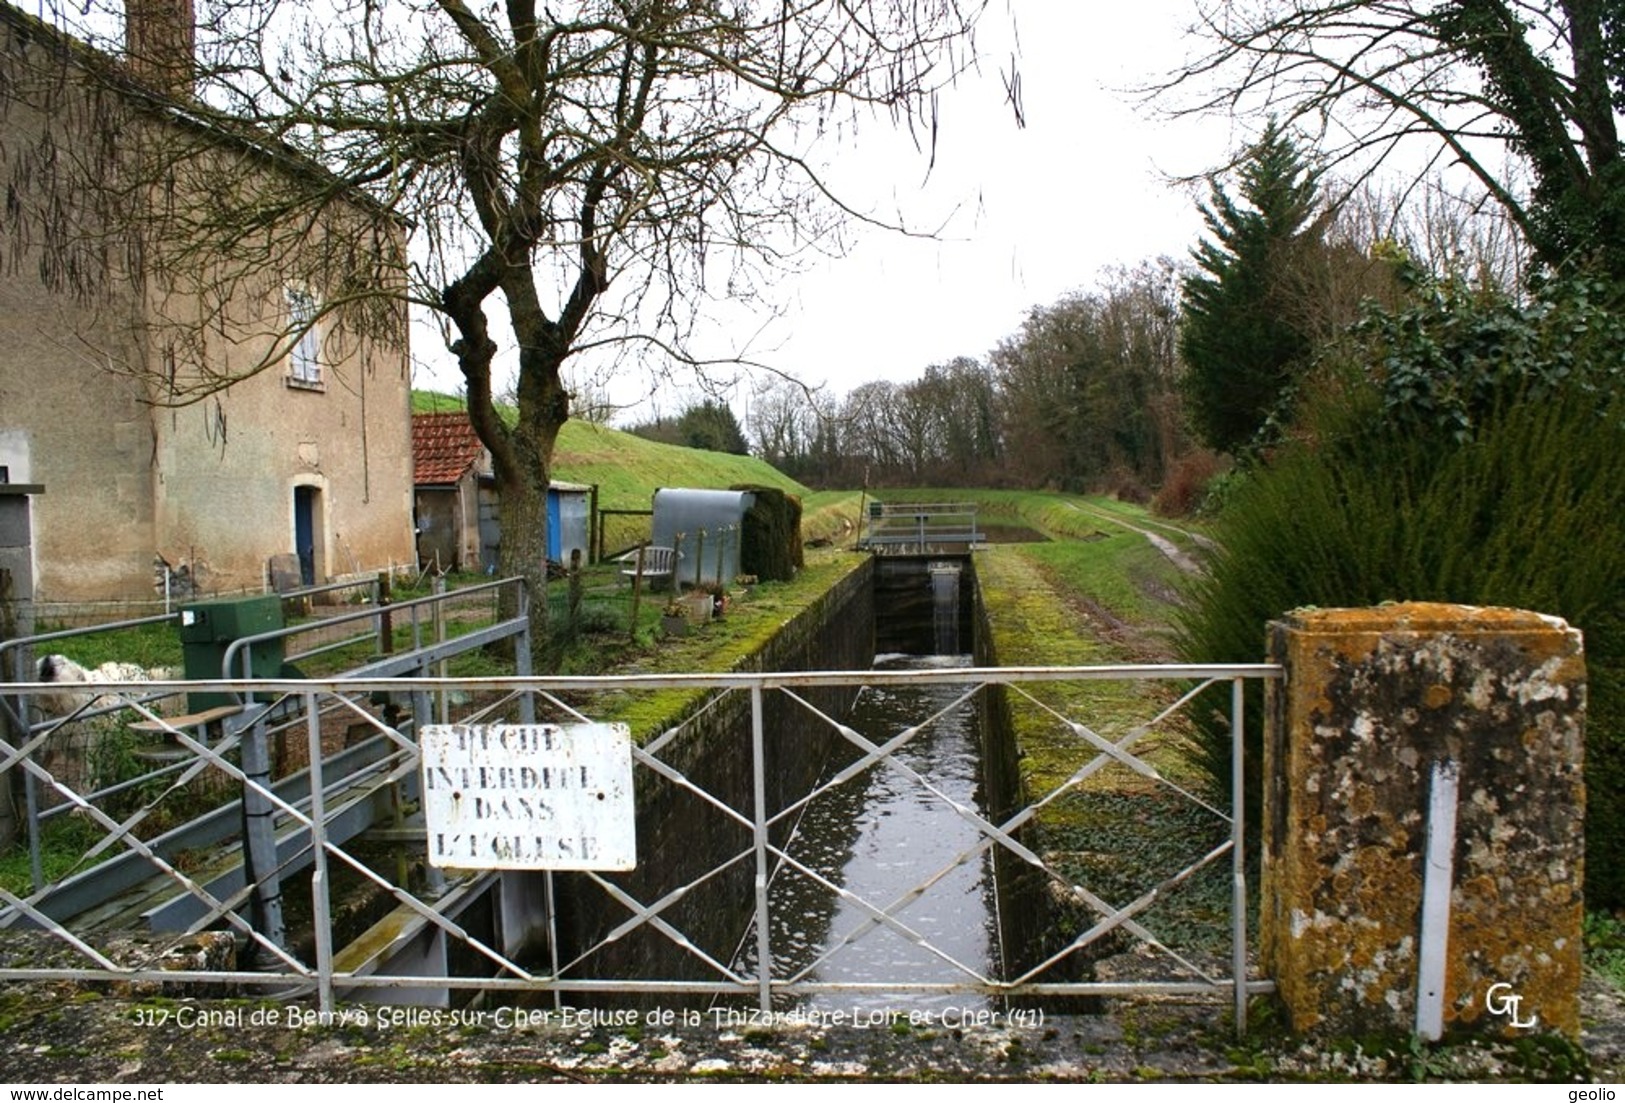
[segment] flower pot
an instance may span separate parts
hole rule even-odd
[[[682,614],[662,614],[661,625],[664,635],[671,637],[686,637],[689,632],[689,622],[688,617]]]

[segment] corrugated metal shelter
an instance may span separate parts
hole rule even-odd
[[[652,542],[656,545],[680,548],[682,555],[676,566],[677,581],[688,585],[720,579],[729,584],[740,572],[740,550],[744,516],[754,502],[755,494],[746,491],[675,488],[662,488],[653,494]]]
[[[591,529],[591,504],[592,486],[555,481],[550,485],[547,502],[548,536],[548,558],[569,566],[572,551],[579,550],[583,564],[588,563],[590,551],[589,536]]]

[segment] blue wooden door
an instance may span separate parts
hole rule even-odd
[[[295,550],[299,560],[301,581],[304,586],[315,585],[315,502],[318,489],[311,487],[295,487],[294,495]]]

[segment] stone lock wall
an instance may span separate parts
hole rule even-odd
[[[752,846],[752,832],[677,785],[656,783],[640,770],[636,797],[638,869],[626,874],[605,875],[646,905],[661,900]],[[779,630],[768,643],[735,668],[757,671],[863,670],[874,660],[874,604],[872,560],[864,562]],[[660,758],[708,793],[749,819],[755,806],[750,701],[745,692],[734,692],[699,715],[689,715],[682,739],[661,751]],[[805,795],[817,782],[834,756],[851,750],[823,723],[776,691],[764,694],[766,796],[770,817]],[[755,859],[747,856],[669,904],[660,914],[699,951],[727,964],[738,948],[754,914]],[[574,976],[718,980],[716,972],[674,939],[645,925],[629,931],[581,960]],[[556,874],[557,928],[562,961],[571,961],[605,937],[630,914],[581,875]],[[802,692],[810,703],[837,718],[845,713],[855,693],[849,686]],[[620,1001],[672,1007],[673,996]],[[782,845],[792,824],[785,821],[775,831],[775,841]],[[673,715],[653,727],[656,731],[685,718]],[[634,739],[650,734],[634,730]]]
[[[1266,724],[1261,948],[1265,973],[1275,979],[1293,1030],[1342,1034],[1382,1032],[1513,1034],[1534,1029],[1578,1035],[1582,900],[1584,662],[1580,634],[1558,619],[1518,611],[1431,604],[1399,604],[1364,610],[1307,610],[1270,625],[1270,658],[1286,667],[1284,679],[1270,687]],[[1432,901],[1423,899],[1429,860],[1434,863]]]

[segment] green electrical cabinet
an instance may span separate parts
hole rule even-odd
[[[223,674],[223,661],[232,642],[284,627],[281,598],[274,594],[187,605],[181,609],[179,629],[185,677],[190,680],[219,680],[223,677],[244,678],[244,657],[240,649],[231,671]],[[283,639],[279,638],[254,643],[246,647],[250,676],[257,678],[276,678],[282,676],[284,663]],[[215,692],[189,693],[188,707],[193,713],[236,702],[231,694]]]

